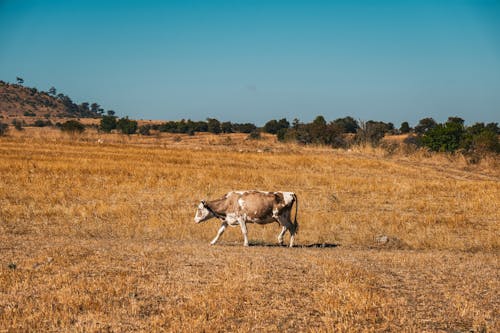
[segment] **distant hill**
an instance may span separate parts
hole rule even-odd
[[[35,88],[26,87],[18,84],[12,84],[0,81],[0,119],[6,120],[10,118],[21,118],[25,119],[29,117],[35,118],[95,118],[100,117],[103,111],[98,104],[94,103],[90,105],[86,103],[77,104],[72,101],[71,98],[63,94],[56,94],[54,89],[52,93],[39,91]]]

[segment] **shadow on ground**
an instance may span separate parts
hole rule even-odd
[[[340,244],[330,243],[314,243],[310,244],[305,244],[295,245],[294,248],[334,248],[340,246]],[[280,245],[276,243],[253,242],[250,242],[249,245],[251,247],[288,247],[287,243],[284,245]],[[230,244],[233,245],[240,245],[241,247],[241,244]]]

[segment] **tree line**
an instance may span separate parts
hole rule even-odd
[[[56,88],[52,87],[46,92],[41,92],[57,99],[64,105],[68,114],[81,117],[100,117],[98,129],[103,132],[117,131],[128,135],[132,134],[151,135],[152,131],[193,135],[197,132],[206,132],[215,134],[226,133],[248,133],[253,138],[259,138],[261,132],[269,133],[277,136],[279,141],[297,142],[301,144],[318,144],[331,146],[335,148],[346,148],[354,144],[369,144],[374,146],[379,145],[383,137],[387,135],[402,134],[408,135],[404,143],[418,147],[425,147],[433,151],[454,152],[458,150],[467,151],[487,151],[500,152],[499,136],[500,132],[498,123],[476,123],[467,127],[463,119],[458,117],[449,117],[445,123],[439,123],[430,117],[421,119],[413,129],[407,121],[402,122],[399,128],[395,127],[393,123],[373,120],[359,121],[349,116],[333,120],[328,122],[322,115],[318,115],[311,123],[302,122],[296,118],[290,123],[286,118],[269,120],[261,129],[252,123],[233,123],[228,121],[222,122],[214,118],[208,118],[204,121],[181,120],[177,121],[168,121],[158,124],[147,124],[138,126],[138,122],[127,117],[118,118],[113,110],[108,110],[104,115],[104,110],[99,104],[84,102],[80,104],[75,103],[66,95],[57,92]],[[64,131],[75,132],[81,132],[85,130],[85,126],[76,120],[71,120],[61,124],[55,124]],[[33,126],[48,126],[52,125],[51,121],[36,120]],[[0,135],[4,135],[9,127],[0,122]],[[15,119],[13,123],[16,129],[22,129],[23,124]],[[22,85],[25,81],[17,76],[17,85]],[[35,88],[27,88],[34,94],[38,92]]]

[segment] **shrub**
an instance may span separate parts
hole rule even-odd
[[[220,123],[217,119],[211,118],[207,118],[207,122],[208,132],[212,133],[217,134],[221,133],[221,127]]]
[[[60,125],[60,129],[65,132],[72,133],[81,133],[85,130],[85,126],[81,123],[79,121],[73,120],[69,120],[64,123]]]
[[[437,125],[436,121],[432,118],[424,118],[420,120],[417,126],[415,126],[414,131],[419,134],[423,134],[437,126]]]
[[[38,127],[52,126],[52,124],[50,120],[45,121],[40,119],[37,119],[33,124],[33,126]]]
[[[107,133],[111,132],[111,130],[116,129],[117,125],[116,117],[112,115],[103,115],[101,119],[99,129]]]
[[[117,129],[119,129],[123,134],[127,134],[127,135],[136,133],[138,126],[138,125],[137,121],[131,120],[127,117],[119,119],[116,125]]]
[[[17,119],[13,119],[12,121],[12,125],[13,124],[15,129],[19,131],[22,131],[24,126],[24,121],[19,120]]]
[[[248,139],[253,140],[257,140],[261,139],[261,135],[260,131],[256,130],[255,130],[250,133],[249,134],[247,137]]]
[[[368,143],[375,147],[385,135],[386,133],[394,130],[394,127],[392,123],[386,123],[379,121],[370,121],[364,122],[360,122],[360,124],[356,134],[355,141],[361,144],[366,144]]]
[[[402,122],[399,130],[401,134],[405,134],[410,132],[411,130],[411,129],[408,122],[407,121],[403,121],[405,122]]]
[[[427,147],[434,151],[449,152],[453,152],[460,148],[462,141],[464,133],[464,127],[462,123],[453,121],[449,121],[444,124],[439,124],[432,128],[426,131],[422,137],[422,144]]]
[[[34,113],[34,112],[26,111],[22,114],[27,117],[33,117],[37,115]]]
[[[7,124],[0,122],[0,136],[2,136],[6,135],[6,134],[8,130],[8,124]]]
[[[493,152],[500,153],[500,145],[498,135],[493,131],[486,129],[473,136],[472,139],[471,150],[478,152],[485,152],[489,151]]]
[[[141,126],[140,126],[138,130],[141,135],[147,136],[151,135],[150,129],[151,131],[151,126],[149,125],[143,125]]]

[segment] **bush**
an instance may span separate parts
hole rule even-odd
[[[404,121],[405,122],[402,122],[399,130],[401,134],[406,134],[410,132],[411,131],[411,127],[410,127],[408,122]]]
[[[481,152],[491,151],[493,152],[500,153],[500,145],[498,135],[492,131],[484,131],[473,137],[473,142],[472,146],[474,151]]]
[[[462,141],[464,133],[464,126],[459,122],[450,121],[444,124],[439,124],[432,128],[426,131],[422,137],[422,144],[427,147],[434,151],[449,152],[453,152],[460,148]]]
[[[264,126],[264,131],[271,134],[277,134],[281,131],[282,132],[290,127],[290,123],[284,118],[278,121],[273,119],[273,120],[268,121]]]
[[[207,118],[207,122],[208,132],[212,133],[217,134],[221,133],[221,127],[220,122],[216,119],[211,118]]]
[[[37,119],[33,124],[33,126],[37,127],[41,127],[52,126],[52,124],[50,120],[45,121],[40,119]]]
[[[22,114],[24,114],[24,116],[29,117],[35,117],[36,115],[34,112],[26,111]]]
[[[17,119],[14,119],[13,118],[12,123],[14,126],[16,130],[21,131],[22,131],[25,124],[23,123],[25,122]]]
[[[257,140],[261,139],[261,135],[260,131],[256,130],[255,130],[248,134],[247,139],[253,140]]]
[[[361,144],[366,144],[368,143],[375,147],[385,135],[385,134],[394,130],[394,127],[392,123],[386,123],[379,121],[370,121],[365,122],[361,122],[356,134],[355,141]]]
[[[5,136],[8,131],[8,124],[7,124],[0,122],[0,136]]]
[[[437,126],[437,125],[436,121],[432,118],[424,118],[420,120],[418,125],[416,127],[415,125],[414,131],[419,134],[423,134]]]
[[[127,117],[119,119],[116,125],[117,129],[119,129],[121,133],[129,135],[129,134],[133,134],[137,132],[138,125],[137,121],[131,120]]]
[[[67,121],[61,125],[60,124],[60,129],[65,132],[72,133],[81,133],[85,130],[85,126],[81,123],[79,121],[73,120],[69,120]]]
[[[143,125],[141,126],[140,126],[138,130],[141,135],[147,136],[151,135],[150,129],[151,131],[151,126],[149,125]]]
[[[101,119],[99,129],[107,133],[111,132],[111,130],[116,129],[117,125],[116,117],[112,115],[103,115]]]

